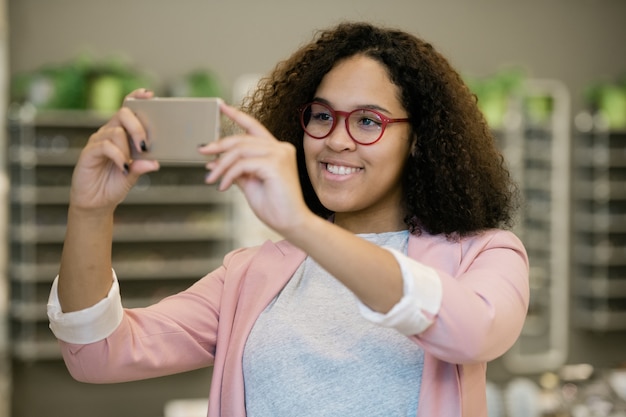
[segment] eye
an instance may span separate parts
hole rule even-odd
[[[319,112],[315,113],[312,113],[312,119],[322,121],[328,121],[332,120],[332,116],[327,112]]]
[[[356,124],[360,129],[369,130],[379,130],[383,123],[381,117],[377,114],[371,111],[364,110],[360,110],[352,114],[351,118],[352,122]]]
[[[332,123],[333,117],[331,110],[322,105],[316,104],[311,105],[311,116],[310,118],[311,122],[322,123]]]

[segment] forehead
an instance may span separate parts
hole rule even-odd
[[[397,112],[403,110],[399,98],[400,94],[399,88],[391,82],[386,67],[374,59],[362,55],[358,55],[346,59],[339,62],[325,75],[316,92],[316,97],[322,98],[334,107],[343,109],[374,105],[386,109],[391,112]]]

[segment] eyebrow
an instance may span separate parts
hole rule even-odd
[[[384,113],[391,114],[391,112],[387,109],[378,105],[372,104],[361,104],[363,105],[358,105],[353,108],[356,109],[366,109],[379,111]],[[334,109],[334,108],[329,101],[323,98],[319,97],[315,97],[314,96],[313,101],[318,102],[320,102],[329,106]]]

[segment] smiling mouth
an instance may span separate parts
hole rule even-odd
[[[326,170],[331,173],[337,175],[349,175],[360,171],[362,168],[349,167],[343,166],[334,165],[330,164],[326,164]]]

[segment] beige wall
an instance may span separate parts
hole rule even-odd
[[[505,65],[524,65],[535,78],[558,78],[570,86],[576,107],[582,88],[597,78],[613,78],[626,70],[626,2],[622,0],[363,0],[356,1],[322,0],[307,2],[288,0],[105,0],[8,0],[10,25],[10,63],[12,72],[33,69],[45,63],[66,61],[85,51],[90,51],[96,58],[120,54],[143,69],[152,71],[163,83],[198,66],[207,66],[215,70],[227,89],[240,74],[265,72],[299,45],[309,39],[315,29],[324,27],[343,19],[366,19],[407,29],[431,41],[464,73],[479,75],[488,74]]]

